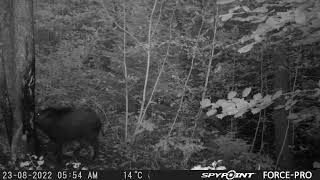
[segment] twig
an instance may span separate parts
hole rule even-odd
[[[163,5],[166,0],[163,0],[161,3],[160,7],[160,11],[155,27],[154,25],[154,29],[151,35],[152,39],[155,33],[161,18],[162,14],[162,9]]]
[[[294,92],[295,90],[297,78],[298,73],[298,69],[300,68],[296,67],[295,75],[294,84],[293,82],[293,87],[292,91]],[[295,127],[293,123],[292,126],[292,135],[293,133],[292,138],[292,144],[294,144],[294,139]],[[292,111],[292,109],[290,109],[290,114]]]
[[[276,169],[278,166],[278,164],[282,154],[284,147],[286,143],[285,144],[287,137],[290,124],[290,120],[288,118],[287,123],[287,125],[284,138],[283,141],[279,155],[278,155],[275,167]]]
[[[166,54],[164,58],[158,75],[155,83],[152,90],[150,97],[146,106],[144,109],[143,116],[142,114],[142,118],[143,120],[146,113],[148,108],[151,103],[153,95],[157,86],[162,73],[164,69],[164,67],[168,58],[170,47],[171,44],[169,43],[167,47]],[[172,24],[174,15],[174,11],[173,9],[172,17],[170,23],[169,32],[170,38],[169,37],[170,41],[172,37]]]
[[[216,12],[217,12],[215,16],[214,30],[214,34],[212,42],[211,57],[209,61],[207,72],[206,76],[205,83],[202,95],[202,100],[204,99],[206,95],[207,87],[211,71],[212,61],[214,59],[218,56],[213,54],[215,53],[215,42],[216,38],[217,24],[217,19],[218,21],[217,15],[219,14],[218,11],[218,6],[215,7],[217,7]],[[198,114],[197,113],[195,124],[192,132],[192,136],[193,138],[197,125],[197,123],[201,113],[201,109],[199,109]]]
[[[216,39],[217,23],[217,19],[218,21],[217,17],[219,13],[218,12],[218,6],[216,6],[217,8],[216,7],[217,14],[215,16],[214,30],[214,34],[212,42],[211,57],[209,61],[208,67],[207,68],[207,72],[205,82],[204,89],[202,95],[202,99],[204,99],[206,94],[208,83],[211,71],[212,61],[214,57],[215,51],[215,43]]]
[[[127,71],[126,54],[126,34],[124,30],[123,35],[123,65],[124,69],[125,87],[125,104],[126,108],[125,117],[125,141],[129,140],[128,139],[128,118],[129,114],[128,105],[128,81],[127,77],[128,77]],[[125,1],[127,0],[124,0],[123,3],[124,8],[123,13],[123,19],[124,29],[126,29],[126,5]]]
[[[263,82],[263,57],[262,52],[263,54],[263,49],[261,50],[260,59],[260,92],[262,93],[264,85]],[[262,113],[260,110],[259,117],[259,118],[255,133],[254,137],[250,150],[250,152],[252,152],[254,148],[254,146],[257,136],[260,124],[262,117]]]
[[[280,160],[281,156],[283,152],[284,147],[286,143],[286,138],[287,140],[288,133],[290,126],[290,120],[291,119],[287,118],[287,125],[284,139],[282,144],[281,149],[277,158],[276,164],[275,167],[276,169],[278,166],[278,164]],[[298,68],[296,68],[295,77],[293,85],[293,87],[292,91],[294,92],[295,91],[296,79],[297,81]],[[290,108],[289,115],[292,112]]]
[[[188,82],[191,75],[192,69],[193,71],[194,62],[196,54],[196,51],[198,47],[198,43],[200,38],[202,28],[203,28],[204,21],[202,20],[200,29],[199,30],[196,42],[196,46],[193,50],[193,54],[191,62],[191,66],[186,80],[184,84],[183,93],[183,94],[180,100],[179,107],[178,109],[172,125],[169,132],[168,133],[167,138],[169,138],[172,131],[178,118],[178,116],[181,110],[185,94],[187,87]],[[202,17],[203,19],[203,16]]]
[[[259,152],[260,154],[262,152],[264,145],[264,138],[265,126],[266,114],[266,110],[263,110],[264,115],[263,113],[262,125],[261,140]]]
[[[262,117],[262,113],[260,110],[259,117],[259,118],[257,126],[255,132],[254,138],[251,146],[250,151],[251,153],[253,150],[254,146],[257,136],[259,128],[260,123],[262,118],[261,115]]]
[[[138,44],[142,44],[135,36],[124,28],[119,25],[110,14],[104,3],[104,0],[100,0],[102,1],[101,3],[106,13],[108,19],[112,20],[113,23],[120,29],[125,32],[133,38]]]
[[[137,125],[134,134],[134,138],[137,133],[138,133],[138,129],[139,129],[141,124],[143,120],[142,119],[143,110],[146,98],[146,93],[148,80],[150,67],[151,51],[151,39],[152,21],[155,9],[157,4],[157,0],[155,0],[154,3],[152,11],[150,17],[149,23],[148,38],[147,58],[147,66],[145,78],[143,93],[141,106],[140,111],[140,112]]]

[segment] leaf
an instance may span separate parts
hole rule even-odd
[[[252,49],[254,44],[256,44],[256,42],[253,42],[239,49],[238,50],[239,53],[244,53],[248,52]]]
[[[242,98],[243,99],[237,98],[233,98],[231,101],[235,103],[237,105],[241,103],[243,103],[244,99]]]
[[[155,124],[151,123],[151,121],[143,121],[141,124],[141,128],[142,126],[145,130],[149,131],[153,131],[155,128],[156,127]]]
[[[292,120],[292,123],[297,124],[303,121],[305,119],[296,119]]]
[[[236,114],[238,111],[235,104],[231,102],[230,102],[225,105],[227,106],[222,107],[222,112],[223,114],[232,115]]]
[[[242,38],[238,40],[240,43],[244,43],[252,39],[252,37],[250,36],[245,35],[245,36],[242,37]]]
[[[211,106],[211,102],[210,99],[204,99],[200,102],[201,108],[205,108]]]
[[[226,167],[224,166],[219,166],[214,169],[216,170],[226,170]]]
[[[216,4],[221,5],[228,4],[233,2],[236,0],[217,0]]]
[[[249,103],[242,98],[243,99],[240,99],[237,101],[236,102],[234,100],[236,99],[237,99],[239,98],[235,98],[235,99],[233,99],[233,103],[234,101],[236,103],[236,106],[238,110],[248,109],[250,105]]]
[[[215,21],[215,16],[212,17],[207,20],[208,25],[209,24],[213,24]],[[210,48],[212,46],[210,43]]]
[[[215,104],[219,106],[220,108],[220,106],[224,106],[225,103],[227,103],[227,101],[223,99],[219,99]]]
[[[272,97],[272,100],[274,100],[278,98],[282,95],[282,90],[278,90]]]
[[[26,135],[22,135],[22,140],[25,141],[27,140],[27,136]]]
[[[250,86],[249,88],[245,88],[242,93],[242,97],[247,97],[250,93],[252,89]]]
[[[44,160],[39,160],[41,161],[37,161],[37,163],[40,167],[41,166],[44,164]]]
[[[306,24],[306,16],[304,12],[302,12],[304,11],[300,9],[296,9],[294,16],[295,17],[295,21],[297,24],[304,25]]]
[[[32,163],[29,161],[25,161],[27,162],[21,162],[20,165],[21,168],[24,167],[28,166]]]
[[[251,108],[257,105],[257,101],[253,99],[251,99],[248,104],[249,107]]]
[[[274,107],[275,110],[284,108],[286,106],[282,105],[277,105],[279,106]]]
[[[263,41],[261,40],[265,39],[263,38],[259,35],[254,35],[253,38],[255,41],[255,42],[259,43]]]
[[[206,114],[208,115],[206,116],[210,116],[209,117],[214,115],[215,113],[216,115],[217,110],[216,109],[213,109],[209,110]]]
[[[238,21],[245,22],[258,23],[263,22],[266,18],[268,16],[263,15],[259,15],[257,16],[253,16],[243,17],[245,18],[241,17],[237,17],[233,18],[233,20]]]
[[[200,165],[196,165],[198,166],[194,166],[194,167],[190,169],[193,170],[208,170],[208,168],[207,167],[203,167]]]
[[[302,90],[298,89],[294,91],[295,94],[299,94],[301,91]]]
[[[221,62],[220,64],[219,62],[216,66],[215,70],[214,68],[214,73],[218,73],[221,72],[222,68]]]
[[[268,32],[273,30],[272,26],[269,25],[265,23],[261,23],[261,25],[260,23],[255,31],[253,31],[252,36],[260,36],[264,37]]]
[[[251,12],[250,8],[246,6],[242,6],[242,9],[247,12]]]
[[[146,130],[144,128],[140,128],[140,129],[136,131],[136,134],[140,134]]]
[[[234,117],[235,118],[241,117],[243,114],[247,112],[247,108],[246,110],[242,110],[235,114]]]
[[[285,24],[294,20],[294,18],[292,14],[292,10],[288,10],[290,11],[282,12],[276,12],[278,13],[274,16],[269,17],[266,21],[266,25],[267,24],[273,28],[274,29],[279,29],[285,25]]]
[[[182,92],[178,92],[177,97],[179,97],[179,98],[183,96],[184,96],[184,92],[180,91]]]
[[[189,4],[188,5],[184,5],[184,9],[188,12],[195,11],[199,11],[199,8],[196,6]]]
[[[227,96],[228,99],[233,99],[237,94],[238,93],[234,91],[230,91],[228,94],[228,98]]]
[[[285,110],[287,110],[291,109],[291,107],[295,105],[298,101],[296,100],[291,100],[293,101],[289,101],[286,103]]]
[[[255,94],[253,97],[254,100],[258,101],[262,99],[262,97],[261,93],[257,93],[259,94]]]
[[[252,111],[251,112],[252,114],[256,114],[260,112],[262,110],[259,108],[254,108],[250,110]]]
[[[233,13],[238,10],[241,9],[241,6],[236,6],[228,10],[228,13]]]
[[[257,8],[252,10],[252,12],[260,13],[264,13],[268,12],[268,8],[267,10],[266,6],[261,6],[263,7],[259,7]]]
[[[264,107],[266,107],[270,105],[270,103],[271,105],[273,101],[272,100],[271,95],[267,95],[263,98],[263,102],[262,103]]]
[[[224,22],[232,18],[233,17],[233,13],[227,13],[229,14],[220,15],[221,21]]]
[[[211,104],[212,108],[217,109],[215,108],[221,107],[215,103],[213,103]]]
[[[290,120],[298,119],[299,116],[295,113],[291,113],[286,117]]]
[[[316,98],[319,96],[320,96],[320,89],[318,88],[316,88],[315,91],[316,92],[309,97]]]
[[[218,118],[221,119],[226,116],[223,114],[219,114],[215,116]]]

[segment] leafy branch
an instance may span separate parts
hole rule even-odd
[[[273,109],[279,109],[283,108],[286,110],[290,110],[298,101],[297,97],[302,96],[306,96],[314,98],[320,97],[320,81],[317,86],[319,87],[312,90],[298,90],[288,93],[284,93],[280,90],[271,95],[268,94],[264,96],[260,93],[255,94],[250,98],[247,97],[251,92],[252,89],[250,87],[243,90],[241,97],[237,97],[237,92],[233,91],[228,93],[227,99],[220,99],[214,103],[209,99],[203,99],[200,103],[202,109],[208,109],[207,116],[211,116],[216,115],[216,117],[221,119],[226,116],[233,116],[236,118],[240,117],[244,114],[249,111],[253,114],[257,114],[262,110],[272,105],[275,101],[281,97],[284,97],[286,100],[285,104],[277,106]],[[295,119],[295,115],[294,117],[291,113],[287,118]],[[219,108],[223,109],[218,113]],[[311,95],[309,94],[311,91]]]

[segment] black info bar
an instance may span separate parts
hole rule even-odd
[[[199,179],[218,179],[229,180],[236,179],[251,179],[256,180],[267,179],[271,180],[280,179],[285,179],[320,180],[320,171],[246,171],[228,170],[218,171],[192,170],[157,170],[159,171],[151,170],[106,170],[102,171],[88,170],[81,171],[69,170],[52,170],[54,171],[46,170],[33,171],[31,170],[2,170],[0,179],[5,180],[70,180],[131,180],[158,180],[181,179],[190,179],[194,180]]]

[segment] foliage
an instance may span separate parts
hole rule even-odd
[[[205,99],[200,102],[201,108],[206,108],[210,107],[211,108],[207,111],[207,115],[210,116],[214,115],[218,112],[218,108],[222,108],[222,113],[215,115],[221,119],[226,116],[232,115],[236,118],[241,117],[245,113],[250,110],[252,114],[257,114],[262,110],[270,106],[274,101],[283,96],[282,90],[277,91],[272,95],[265,95],[264,97],[259,93],[253,95],[252,99],[244,99],[251,93],[251,88],[245,88],[242,93],[242,98],[236,98],[237,92],[233,91],[229,91],[227,99],[220,99],[213,103],[209,99]],[[318,83],[319,88],[315,88],[314,90],[297,90],[293,92],[285,94],[286,103],[282,105],[278,105],[275,109],[279,109],[283,108],[286,110],[290,110],[298,101],[295,97],[300,97],[306,96],[304,97],[319,98],[320,96],[320,84]],[[308,117],[308,115],[304,115],[304,117],[302,113],[301,119],[296,113],[289,113],[291,114],[287,117],[292,120],[296,119],[300,119],[302,121]]]
[[[272,159],[267,155],[266,155],[255,153],[250,152],[250,145],[247,144],[247,142],[241,139],[232,137],[232,134],[227,134],[227,135],[219,137],[213,140],[213,142],[217,144],[218,148],[218,152],[220,155],[221,153],[223,158],[226,165],[232,169],[244,169],[248,170],[257,169],[255,170],[261,169],[265,170],[268,169],[272,169],[274,165],[273,163],[274,163]]]
[[[250,110],[252,114],[256,114],[260,112],[261,110],[266,108],[271,105],[274,101],[282,95],[282,90],[278,91],[273,95],[267,95],[263,97],[260,92],[254,95],[253,95],[252,99],[245,99],[249,94],[251,90],[251,88],[246,88],[242,93],[242,98],[236,98],[237,92],[233,91],[229,92],[228,95],[227,99],[221,99],[212,104],[209,99],[205,99],[200,102],[202,108],[206,108],[210,107],[210,109],[207,113],[208,117],[216,114],[218,110],[216,109],[221,108],[222,108],[222,112],[221,113],[216,115],[217,117],[221,119],[226,116],[229,115],[233,115],[235,118],[240,117],[245,113]]]
[[[224,159],[229,160],[239,156],[241,153],[248,152],[249,150],[249,145],[244,141],[240,139],[236,139],[231,137],[229,133],[228,135],[224,136],[222,136],[214,140],[214,141],[218,146],[219,147],[218,151],[223,154]]]
[[[36,155],[32,155],[26,154],[28,155],[24,156],[25,160],[21,159],[21,161],[18,166],[19,169],[30,170],[43,170],[44,166],[44,158],[43,156],[37,157]]]
[[[269,156],[261,154],[256,153],[244,152],[238,156],[231,160],[229,161],[230,165],[228,165],[234,169],[238,169],[253,170],[251,169],[260,170],[269,170],[274,169],[274,162]]]
[[[87,167],[83,165],[81,165],[83,164],[79,162],[75,162],[71,161],[72,162],[67,162],[65,165],[65,169],[68,170],[88,170],[88,167]]]
[[[181,137],[177,138],[170,138],[162,139],[156,144],[155,144],[153,148],[155,152],[162,152],[165,154],[172,152],[172,150],[176,150],[180,151],[183,155],[183,159],[181,161],[182,165],[183,165],[190,160],[189,159],[193,154],[198,152],[204,149],[204,148],[201,144],[198,139],[194,139],[188,138]]]
[[[238,40],[240,44],[248,42],[250,43],[238,49],[238,53],[245,53],[251,50],[255,44],[260,43],[268,37],[268,38],[285,39],[293,40],[293,45],[295,46],[311,44],[320,41],[319,36],[320,31],[318,29],[320,24],[318,12],[320,11],[320,4],[318,0],[287,1],[289,0],[272,1],[270,4],[265,1],[256,0],[256,3],[254,7],[243,5],[239,5],[230,1],[227,3],[234,3],[230,7],[227,14],[220,15],[222,22],[231,21],[247,22],[253,24],[255,24],[256,28],[251,34],[245,36]],[[292,33],[297,30],[300,31],[298,36],[293,37]],[[281,8],[284,10],[276,10]],[[249,42],[253,40],[253,42]]]
[[[212,162],[212,164],[206,167],[202,167],[201,165],[194,166],[194,167],[190,169],[193,170],[226,170],[226,168],[227,167],[218,165],[221,164],[222,160],[220,160]]]

